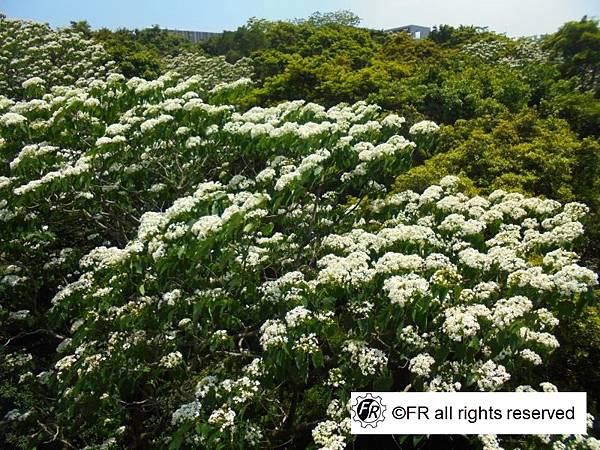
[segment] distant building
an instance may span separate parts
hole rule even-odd
[[[209,32],[196,31],[178,30],[172,30],[166,29],[165,31],[179,35],[184,37],[195,43],[207,40],[213,37],[221,35],[223,33]]]
[[[409,33],[414,39],[419,39],[426,38],[429,34],[431,30],[429,27],[420,26],[416,25],[406,25],[404,26],[398,27],[386,30],[384,30],[391,33],[404,31]]]

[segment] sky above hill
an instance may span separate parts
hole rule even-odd
[[[326,12],[342,9],[352,10],[362,18],[362,26],[379,29],[384,29],[410,24],[429,26],[440,24],[488,26],[492,30],[512,36],[534,35],[554,32],[563,22],[580,19],[583,15],[600,17],[600,0],[349,0],[309,0],[293,1],[271,0],[220,0],[216,1],[198,0],[0,0],[0,10],[10,17],[30,19],[49,23],[53,26],[66,26],[73,20],[87,20],[94,28],[107,27],[113,29],[121,27],[132,28],[142,28],[157,24],[164,28],[212,31],[232,30],[243,24],[252,16],[274,20],[305,17],[316,11]]]

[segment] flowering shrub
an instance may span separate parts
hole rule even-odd
[[[80,319],[63,315],[72,313],[60,307],[53,316],[45,315],[45,304],[58,289],[78,277],[77,260],[89,250],[93,251],[80,263],[85,270],[99,255],[119,257],[113,245],[124,246],[136,233],[140,216],[139,237],[152,232],[162,214],[142,212],[163,209],[163,205],[174,204],[164,213],[175,216],[195,206],[195,196],[177,197],[193,193],[201,199],[197,182],[209,178],[207,193],[212,192],[211,182],[232,192],[270,183],[289,208],[329,172],[348,180],[341,198],[357,199],[382,190],[382,185],[372,182],[370,174],[378,171],[381,182],[389,183],[397,172],[410,166],[413,144],[400,135],[401,118],[382,115],[378,107],[361,102],[327,109],[297,100],[268,109],[254,108],[242,114],[235,112],[234,102],[252,83],[246,79],[220,84],[213,73],[218,62],[203,73],[185,79],[172,72],[152,82],[113,74],[78,87],[55,87],[33,99],[17,101],[4,97],[0,119],[3,158],[7,161],[1,177],[2,252],[0,292],[4,300],[0,316],[6,335],[18,339],[25,332],[37,334],[41,325],[49,325],[50,344],[69,328],[76,332]],[[17,382],[39,384],[31,390],[52,389],[51,372],[43,371],[44,360],[9,350],[3,361],[5,372]],[[223,219],[212,213],[193,224],[196,237],[207,236],[223,227]],[[12,423],[22,426],[39,421],[45,410],[39,405],[25,415],[12,411]],[[160,357],[159,367],[173,369],[184,366],[183,353],[175,350]],[[247,199],[242,192],[236,197],[220,199],[243,209]],[[171,226],[168,239],[182,237],[186,222]],[[168,248],[155,239],[151,253],[158,258]],[[69,368],[71,358],[58,360],[56,368]],[[164,298],[170,303],[179,299],[176,291]],[[315,342],[308,337],[302,346],[309,348]],[[232,216],[233,223],[240,221],[241,212]],[[254,259],[263,260],[265,256],[252,253]],[[281,148],[286,148],[285,157],[277,155]],[[257,205],[264,201],[262,195],[256,196]],[[125,254],[138,246],[126,246]],[[220,338],[229,339],[224,328]],[[82,439],[93,443],[94,436]],[[56,299],[67,294],[69,286]],[[242,253],[235,260],[246,258]]]
[[[13,98],[21,98],[30,94],[37,94],[52,86],[82,84],[111,72],[115,65],[102,46],[69,29],[53,31],[47,24],[0,17],[0,93]]]
[[[224,57],[209,57],[195,53],[186,52],[175,56],[170,56],[165,59],[164,65],[167,70],[177,71],[184,76],[202,75],[207,78],[212,77],[214,80],[214,84],[221,83],[233,82],[243,78],[251,78],[253,74],[252,61],[248,58],[243,58],[239,60],[234,64],[228,63]]]
[[[478,59],[486,63],[495,63],[499,62],[514,67],[519,67],[531,64],[548,63],[551,59],[550,53],[543,48],[541,40],[535,37],[529,38],[523,38],[512,40],[503,37],[502,39],[492,40],[482,40],[469,43],[461,47],[461,53],[470,57]]]
[[[534,369],[559,345],[552,333],[560,318],[590,301],[590,289],[597,284],[597,274],[577,264],[573,248],[584,231],[580,223],[587,207],[577,203],[565,204],[497,191],[488,197],[467,198],[457,190],[458,179],[449,176],[420,195],[410,191],[386,197],[381,189],[369,188],[370,202],[348,202],[350,184],[330,184],[341,178],[354,147],[345,144],[329,155],[303,157],[300,167],[318,159],[288,183],[282,163],[271,163],[272,178],[260,174],[244,184],[207,182],[163,212],[143,215],[137,237],[123,249],[96,249],[82,260],[83,275],[55,296],[53,313],[70,319],[78,317],[74,333],[64,344],[53,375],[65,408],[58,406],[59,420],[94,425],[105,422],[102,435],[112,435],[127,422],[116,419],[106,422],[102,418],[126,418],[126,405],[150,392],[159,405],[144,407],[145,420],[168,432],[152,434],[151,445],[214,447],[273,445],[296,436],[312,424],[314,443],[324,448],[340,448],[349,440],[349,416],[346,408],[351,390],[408,389],[436,391],[530,389],[541,382]]]
[[[75,262],[87,251],[98,245],[124,245],[131,236],[142,212],[161,208],[183,194],[192,192],[192,187],[205,177],[221,179],[232,185],[250,186],[248,177],[266,169],[259,178],[267,180],[278,170],[283,174],[277,186],[279,191],[317,166],[320,160],[328,158],[329,150],[322,150],[302,160],[277,161],[273,167],[263,168],[264,160],[284,145],[290,158],[306,155],[313,147],[341,145],[356,148],[348,162],[355,164],[345,177],[364,177],[367,168],[389,160],[397,153],[413,147],[407,140],[394,134],[398,128],[388,120],[374,121],[380,114],[378,107],[363,103],[326,110],[318,105],[293,102],[267,109],[255,108],[243,114],[236,113],[233,105],[221,105],[220,101],[233,100],[252,84],[248,79],[214,86],[214,75],[185,78],[170,73],[153,81],[130,79],[114,74],[103,80],[95,80],[88,89],[55,88],[41,99],[21,102],[5,101],[5,112],[0,117],[0,129],[5,137],[2,153],[9,162],[0,185],[5,197],[1,207],[8,262],[0,266],[3,290],[19,310],[41,289],[64,283]],[[404,158],[388,165],[390,171],[410,162],[410,152],[405,152]]]

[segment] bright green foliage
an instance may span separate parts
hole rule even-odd
[[[591,249],[597,249],[596,237],[598,232],[595,224],[600,210],[600,144],[591,138],[580,140],[564,120],[556,119],[542,119],[532,111],[525,111],[516,115],[506,114],[495,117],[488,116],[468,121],[459,121],[453,126],[443,126],[432,151],[434,155],[420,166],[414,168],[397,178],[396,189],[422,189],[445,174],[461,174],[481,192],[490,192],[498,188],[567,201],[577,198],[591,207],[595,218],[591,225]]]
[[[595,91],[596,95],[600,95],[600,27],[598,21],[584,17],[580,22],[569,22],[562,26],[557,33],[548,37],[546,41],[548,47],[562,58],[560,67],[565,76],[575,76],[579,78],[581,90],[590,90]]]
[[[490,114],[521,111],[525,107],[538,107],[543,115],[558,115],[566,119],[572,128],[584,136],[597,136],[600,122],[600,103],[592,94],[576,93],[578,77],[572,81],[562,78],[577,75],[589,85],[595,76],[596,34],[597,25],[591,20],[568,24],[556,34],[542,41],[528,38],[513,40],[481,28],[441,26],[435,29],[427,39],[415,40],[405,33],[386,34],[342,25],[343,21],[322,21],[272,22],[254,19],[238,30],[210,40],[203,45],[207,52],[234,60],[244,56],[252,56],[258,85],[248,103],[272,104],[285,100],[304,98],[326,105],[366,98],[389,110],[398,112],[409,118],[428,118],[448,125],[459,119],[468,119]]]
[[[359,25],[361,21],[360,17],[348,10],[343,10],[339,11],[325,13],[315,12],[306,19],[298,19],[294,21],[297,23],[308,23],[315,26],[336,25],[351,27],[355,27]]]
[[[498,36],[494,33],[487,30],[487,27],[481,27],[460,25],[459,27],[454,27],[450,25],[443,24],[438,26],[434,26],[428,37],[431,40],[445,47],[456,47],[478,41],[490,39],[495,40]]]
[[[598,190],[600,179],[600,145],[592,140],[579,140],[562,119],[540,119],[533,111],[525,111],[516,115],[506,114],[495,117],[487,116],[468,121],[460,120],[453,125],[443,127],[432,150],[435,154],[421,166],[415,168],[398,178],[398,188],[422,188],[432,180],[449,173],[460,173],[473,180],[476,186],[487,192],[500,188],[569,201],[575,198],[583,198],[595,208],[599,206],[600,197],[594,199],[593,192]]]
[[[114,32],[105,28],[91,33],[92,38],[101,43],[117,64],[120,73],[128,77],[136,76],[151,79],[157,78],[164,71],[163,58],[167,56],[176,56],[183,52],[201,52],[201,48],[184,37],[162,30],[157,25],[150,28],[139,30],[120,29]],[[85,28],[85,24],[73,23],[74,28]]]
[[[575,78],[570,80],[560,80],[552,85],[548,91],[548,97],[542,100],[540,104],[540,113],[547,115],[554,115],[563,118],[568,121],[572,129],[577,132],[582,136],[592,136],[596,138],[600,138],[600,101],[590,92],[578,92]]]

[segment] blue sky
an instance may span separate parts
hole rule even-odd
[[[202,31],[220,31],[224,29],[235,29],[253,16],[270,19],[287,19],[306,16],[315,11],[330,11],[349,8],[363,19],[362,25],[374,28],[388,28],[408,24],[431,26],[442,23],[454,25],[469,24],[488,26],[493,30],[515,36],[541,34],[555,31],[564,21],[580,19],[583,15],[600,16],[600,0],[349,0],[298,0],[294,1],[272,0],[69,0],[0,0],[0,10],[10,17],[25,18],[49,23],[54,26],[68,25],[71,20],[87,19],[93,28],[106,27],[114,29],[120,27],[141,28],[156,24],[164,28],[187,29]]]

